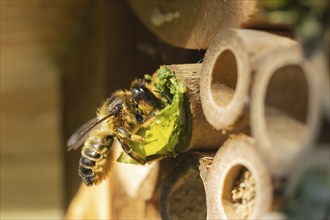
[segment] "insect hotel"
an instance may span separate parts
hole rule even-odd
[[[59,61],[62,68],[62,97],[64,138],[70,151],[64,154],[65,203],[67,219],[295,219],[329,219],[330,184],[329,175],[329,124],[330,120],[329,87],[329,2],[320,0],[303,2],[250,0],[242,1],[131,1],[84,1],[73,3],[67,11],[75,22],[72,36]]]
[[[4,116],[1,156],[1,219],[181,219],[281,219],[329,219],[330,191],[330,127],[329,26],[330,6],[327,0],[292,1],[288,0],[218,0],[211,1],[145,0],[110,1],[96,0],[62,1],[1,1],[1,25],[4,29],[1,40],[6,56],[2,56],[1,75],[5,74],[0,90],[5,104],[1,111]],[[58,135],[57,139],[46,136],[51,129]],[[36,114],[28,121],[25,117],[31,113]],[[56,214],[45,212],[54,210],[56,199]],[[19,81],[18,85],[10,84],[11,80]]]
[[[298,23],[286,21],[284,13],[280,23],[271,17],[276,13],[281,16],[281,8],[261,1],[192,1],[188,2],[172,1],[128,1],[126,6],[115,3],[99,3],[98,7],[107,7],[107,13],[111,13],[112,21],[107,21],[109,32],[95,25],[90,27],[100,32],[93,41],[102,34],[102,46],[94,41],[94,46],[100,50],[106,43],[111,50],[102,54],[97,62],[109,71],[96,76],[103,82],[105,91],[111,91],[128,88],[127,93],[136,104],[136,109],[129,110],[128,104],[121,104],[122,112],[118,115],[109,113],[115,108],[108,103],[108,124],[104,126],[91,126],[76,139],[88,136],[90,130],[98,129],[113,135],[115,141],[111,147],[111,156],[104,155],[112,165],[111,170],[96,171],[100,166],[84,166],[92,176],[94,172],[107,172],[106,177],[100,184],[87,187],[82,184],[68,208],[67,218],[84,217],[118,219],[276,219],[305,218],[320,219],[329,217],[329,140],[325,133],[329,123],[329,67],[325,58],[329,52],[329,29],[323,31],[319,36],[301,33],[307,19]],[[143,111],[146,105],[152,106],[148,114],[140,114],[141,120],[128,127],[126,135],[116,133],[109,123],[114,123],[118,120],[129,120],[124,115]],[[140,77],[144,84],[138,95],[123,82],[133,80]],[[313,37],[321,40],[311,45]],[[325,195],[318,198],[315,190]],[[290,10],[298,9],[300,5],[294,5]],[[310,4],[310,10],[317,6]],[[319,204],[318,209],[313,208],[315,204]]]

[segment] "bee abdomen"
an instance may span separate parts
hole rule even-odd
[[[86,167],[94,167],[96,165],[96,161],[92,160],[89,159],[89,158],[82,156],[80,160],[80,164],[84,165]]]
[[[92,169],[90,168],[86,168],[80,165],[79,168],[79,174],[82,178],[85,184],[88,186],[92,185],[94,183],[94,179],[95,175]]]
[[[109,170],[109,160],[108,162],[111,147],[113,142],[113,136],[105,135],[100,138],[91,138],[86,141],[84,146],[81,152],[82,155],[79,162],[79,174],[82,178],[84,182],[87,186],[97,184],[105,178]]]
[[[96,151],[95,149],[91,148],[85,148],[87,149],[83,149],[82,154],[85,157],[90,159],[91,160],[96,160],[101,158],[101,154],[97,152]]]

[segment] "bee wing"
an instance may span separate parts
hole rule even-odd
[[[77,129],[77,131],[71,136],[67,142],[67,145],[68,151],[73,149],[75,150],[84,144],[84,143],[87,138],[89,133],[95,128],[103,121],[109,117],[111,115],[108,115],[100,119],[96,118],[96,117],[90,120]]]

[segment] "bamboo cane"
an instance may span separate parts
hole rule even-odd
[[[265,165],[256,152],[254,139],[242,134],[240,135],[234,135],[229,138],[218,151],[215,156],[211,167],[207,177],[207,189],[206,193],[207,201],[207,219],[256,219],[260,217],[271,210],[273,197],[273,190],[270,173]]]
[[[207,51],[203,64],[201,79],[201,100],[204,113],[207,120],[210,124],[218,130],[230,130],[240,125],[237,124],[242,123],[242,118],[248,117],[248,107],[249,99],[248,99],[253,73],[259,64],[258,59],[271,53],[278,48],[292,47],[296,46],[296,42],[289,39],[264,32],[248,30],[240,30],[231,29],[219,33]]]
[[[207,173],[212,163],[213,154],[186,153],[176,158],[176,164],[166,177],[163,180],[161,189],[160,206],[162,219],[206,219],[206,202],[205,189],[207,186],[206,179]]]
[[[275,176],[285,176],[295,160],[305,151],[311,146],[317,135],[318,127],[320,123],[321,107],[320,90],[318,74],[314,74],[309,63],[303,60],[300,49],[280,49],[274,52],[270,55],[260,59],[258,67],[255,71],[255,78],[253,82],[251,97],[251,123],[252,133],[257,142],[257,146],[262,158],[266,161],[270,169]]]
[[[192,49],[196,49],[207,48],[219,30],[223,30],[227,28],[238,28],[242,23],[246,23],[251,15],[255,13],[256,2],[254,0],[246,1],[198,1],[196,0],[187,2],[185,1],[164,1],[160,0],[156,1],[135,1],[131,0],[129,3],[134,12],[146,27],[161,39],[168,43],[178,47],[182,47]]]
[[[189,146],[186,147],[185,151],[189,150],[212,149],[216,149],[228,136],[228,134],[223,134],[217,131],[207,122],[202,110],[200,94],[200,80],[201,74],[202,64],[182,64],[180,65],[172,65],[168,66],[184,84],[187,89],[187,94],[189,105],[189,109],[192,118],[191,122],[192,126],[192,133],[190,142]]]

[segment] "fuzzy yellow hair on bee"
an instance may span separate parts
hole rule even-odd
[[[148,158],[133,151],[130,146],[130,141],[142,141],[143,138],[132,133],[137,127],[144,123],[144,120],[148,118],[161,108],[161,101],[157,98],[148,82],[144,80],[138,79],[132,82],[130,91],[126,90],[120,90],[113,93],[102,105],[97,111],[97,116],[93,119],[82,126],[72,135],[67,144],[69,150],[78,148],[82,146],[81,157],[79,163],[79,174],[86,185],[88,186],[99,183],[109,175],[113,159],[113,144],[115,139],[118,140],[126,154],[141,164],[148,162]]]

